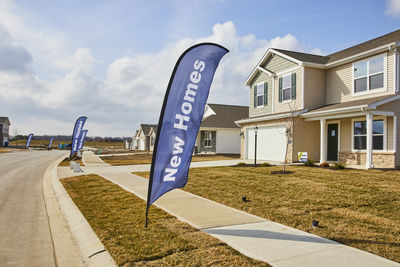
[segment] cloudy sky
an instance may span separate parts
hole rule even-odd
[[[269,47],[275,47],[325,55],[390,32],[398,29],[400,24],[400,0],[320,1],[253,0],[249,1],[233,0],[92,0],[88,1],[62,0],[0,0],[0,116],[8,116],[12,122],[11,133],[28,134],[71,134],[75,119],[83,114],[89,117],[86,126],[90,136],[131,136],[140,123],[157,123],[161,105],[171,72],[180,54],[189,47],[199,42],[212,41],[227,47],[230,51],[222,60],[214,79],[209,98],[209,103],[248,105],[248,89],[243,85],[247,76],[260,58]]]

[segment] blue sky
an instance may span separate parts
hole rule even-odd
[[[224,0],[180,1],[130,1],[126,0],[58,1],[22,1],[0,0],[0,55],[6,58],[5,63],[0,63],[0,116],[9,116],[13,127],[23,134],[34,132],[38,134],[69,134],[74,120],[80,115],[88,115],[89,136],[131,136],[140,123],[153,123],[157,122],[163,96],[174,64],[180,53],[193,44],[202,41],[216,41],[232,51],[222,60],[211,89],[209,102],[248,105],[248,90],[242,83],[265,51],[271,46],[325,55],[396,30],[400,24],[400,0],[336,1],[234,1]],[[78,100],[75,95],[82,95]]]

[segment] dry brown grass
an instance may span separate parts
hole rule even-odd
[[[152,154],[147,154],[125,155],[102,157],[102,160],[109,164],[114,166],[119,165],[129,165],[146,164],[150,164],[152,160]],[[226,160],[239,159],[239,155],[233,154],[227,154],[225,155],[197,155],[193,156],[192,161],[195,162],[203,161],[207,161]]]
[[[150,221],[148,229],[144,229],[145,201],[126,191],[114,184],[96,175],[85,175],[77,177],[62,179],[62,183],[109,252],[119,266],[145,265],[152,266],[207,266],[211,265],[228,266],[269,266],[266,264],[249,258],[242,255],[217,239],[193,228],[187,224],[179,221],[160,209],[153,207],[150,213]]]
[[[333,170],[320,168],[289,166],[288,170],[295,173],[283,175],[271,175],[270,172],[280,170],[282,167],[255,168],[231,167],[192,168],[189,173],[189,181],[184,190],[232,207],[293,227],[367,251],[395,261],[400,262],[400,171],[360,170],[347,169],[343,170]],[[313,229],[310,222],[315,219],[320,222],[321,227]],[[245,195],[251,202],[244,202],[240,199]],[[136,173],[147,178],[148,172]]]
[[[62,161],[60,162],[58,166],[70,166],[70,161],[75,161],[75,162],[80,164],[80,166],[84,166],[84,164],[82,160],[82,158],[74,158],[71,160],[70,160],[69,156],[68,158],[66,158]]]
[[[124,142],[92,142],[86,141],[84,145],[84,146],[96,148],[115,148],[120,149],[124,147]]]

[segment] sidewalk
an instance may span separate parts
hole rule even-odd
[[[264,261],[274,266],[400,266],[400,264],[372,254],[323,238],[240,211],[181,190],[173,190],[156,201],[155,205],[196,228],[215,236],[235,249],[250,257]],[[94,173],[100,175],[141,198],[146,200],[148,180],[129,173],[134,167],[113,167],[105,163],[101,163],[95,160],[93,153],[85,152],[84,157],[85,166],[81,168],[86,173]],[[59,172],[62,177],[72,176],[72,171],[67,167],[62,167]],[[211,166],[212,162],[202,162],[196,165]]]

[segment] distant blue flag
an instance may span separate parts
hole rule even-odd
[[[26,144],[26,148],[29,148],[30,146],[33,135],[33,133],[32,133],[28,135],[28,138]]]
[[[50,149],[53,141],[54,137],[50,137],[48,148]]]
[[[78,147],[80,138],[82,133],[83,127],[87,119],[87,117],[85,116],[80,116],[76,121],[74,128],[72,137],[71,150],[70,157],[72,157],[72,155],[78,151]]]
[[[211,43],[203,43],[194,46],[185,51],[181,56],[176,64],[169,82],[160,116],[157,135],[155,143],[150,174],[146,214],[146,225],[147,223],[147,217],[148,207],[161,196],[172,189],[184,187],[187,182],[188,176],[188,172],[191,161],[196,138],[203,115],[213,77],[217,67],[221,59],[229,50],[219,45]]]
[[[80,151],[83,147],[84,143],[88,130],[83,130],[80,137],[77,151]]]

